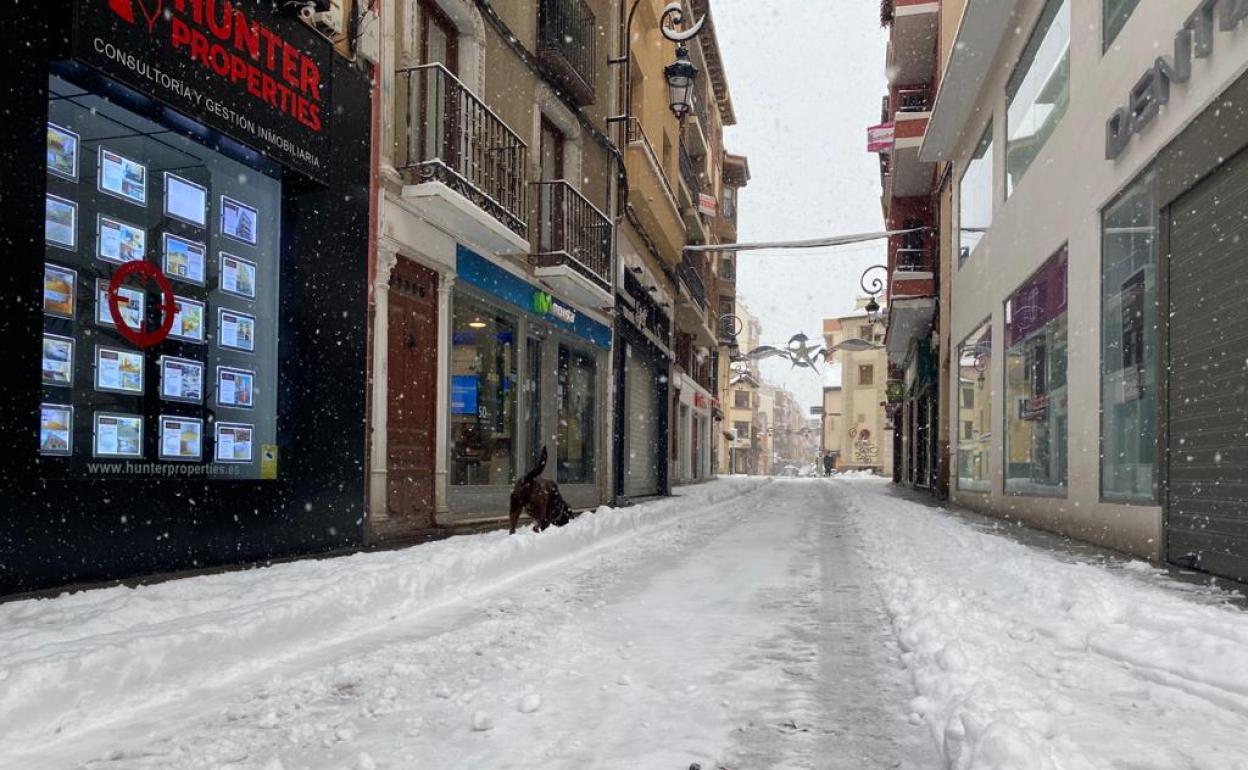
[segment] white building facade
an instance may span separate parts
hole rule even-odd
[[[920,154],[927,161],[949,161],[954,188],[951,300],[950,400],[951,496],[957,502],[1157,560],[1242,578],[1248,575],[1248,414],[1243,404],[1248,343],[1242,261],[1248,251],[1248,157],[1245,107],[1248,103],[1248,4],[1226,0],[1102,0],[971,0],[963,13]]]

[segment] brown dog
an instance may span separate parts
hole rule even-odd
[[[557,485],[553,480],[539,477],[547,464],[547,450],[543,446],[538,465],[518,481],[513,489],[510,500],[510,532],[514,535],[521,513],[527,510],[534,520],[534,531],[542,531],[551,524],[562,526],[568,523],[572,516],[572,511],[562,497]]]

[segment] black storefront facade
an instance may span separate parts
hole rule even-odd
[[[624,270],[623,291],[617,293],[616,337],[614,371],[615,410],[613,424],[615,466],[614,471],[614,496],[620,502],[670,493],[668,463],[670,374],[673,355],[670,348],[671,318],[630,270]]]
[[[260,0],[170,0],[156,4],[122,0],[64,0],[17,6],[15,27],[26,39],[3,84],[8,111],[0,131],[2,221],[0,239],[11,256],[1,285],[7,309],[0,317],[11,359],[0,389],[0,419],[12,441],[0,460],[0,495],[9,521],[0,536],[0,596],[68,584],[265,560],[355,546],[363,542],[366,289],[369,200],[370,83],[321,37],[278,5]]]

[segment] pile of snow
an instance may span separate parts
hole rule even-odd
[[[67,740],[76,731],[107,724],[127,708],[172,702],[195,686],[247,680],[249,675],[318,646],[353,638],[396,617],[407,617],[518,580],[534,570],[635,537],[766,484],[767,479],[738,477],[682,490],[680,495],[621,510],[603,507],[562,527],[538,534],[526,529],[511,537],[504,531],[454,538],[409,549],[289,563],[266,568],[190,578],[139,588],[114,587],[47,599],[0,603],[0,756],[19,744],[28,746],[42,739]],[[541,701],[526,697],[519,704],[520,711],[537,711]],[[474,729],[489,730],[489,715],[473,721]]]
[[[1228,604],[1229,596],[1207,588],[1177,584],[1141,562],[1119,569],[1059,556],[974,527],[943,512],[888,496],[883,483],[845,484],[856,524],[919,695],[910,705],[913,721],[927,723],[949,766],[958,770],[1126,768],[1228,770],[1248,767],[1248,615]]]

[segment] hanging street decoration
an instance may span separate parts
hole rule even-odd
[[[842,350],[850,352],[857,352],[880,349],[882,345],[858,338],[849,338],[831,347],[826,347],[809,344],[809,337],[802,332],[792,336],[784,347],[780,347],[765,345],[757,347],[744,354],[744,358],[751,360],[760,360],[773,357],[781,357],[790,360],[792,367],[805,368],[818,372],[817,359],[827,363],[835,352]]]

